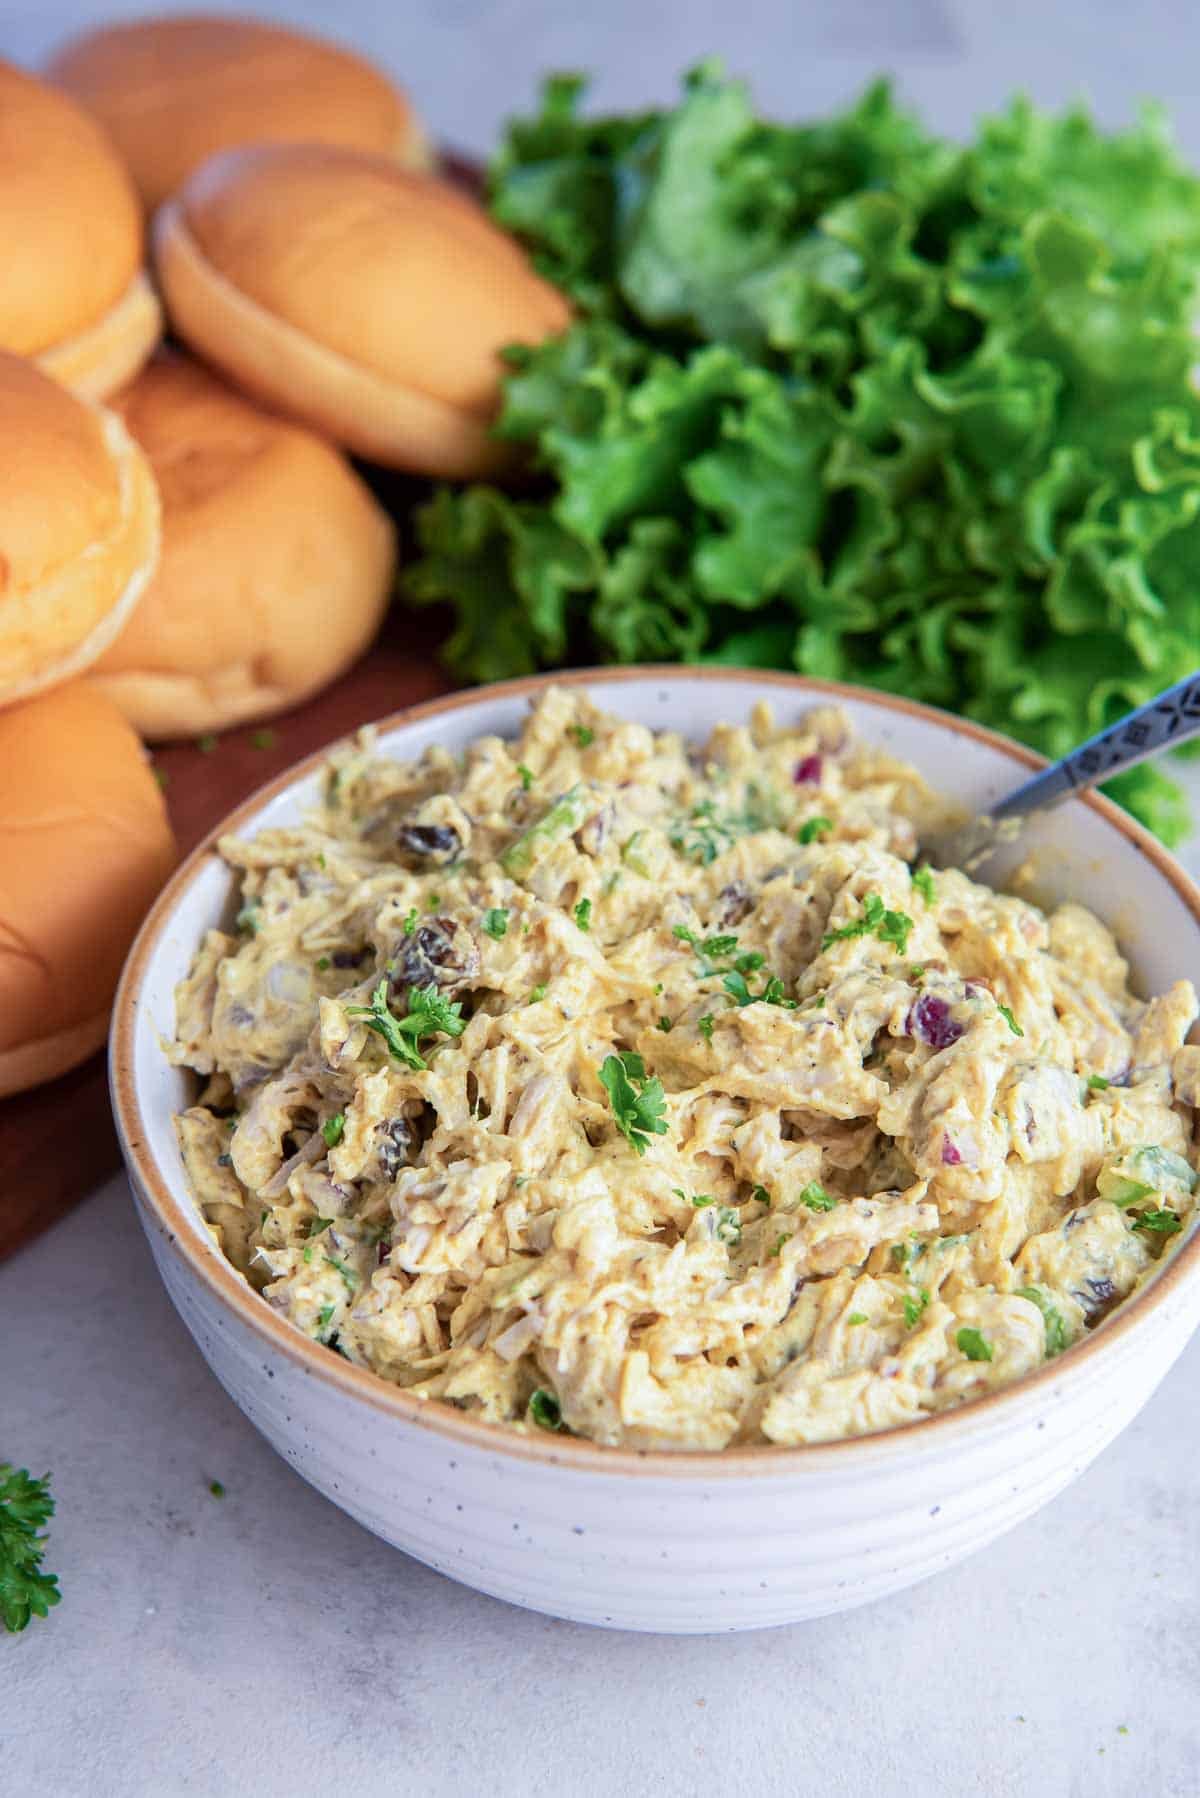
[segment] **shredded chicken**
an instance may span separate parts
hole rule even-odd
[[[178,994],[173,1059],[201,1076],[196,1103],[177,1120],[181,1150],[197,1200],[227,1256],[294,1327],[388,1380],[516,1429],[565,1429],[604,1444],[687,1450],[838,1439],[926,1416],[1018,1378],[1101,1322],[1179,1242],[1193,1218],[1200,1052],[1184,1044],[1199,1009],[1190,983],[1143,1003],[1106,927],[1076,903],[1043,913],[954,871],[912,868],[921,826],[938,805],[915,771],[853,737],[827,708],[780,729],[765,707],[698,747],[603,714],[561,688],[544,694],[515,744],[484,737],[459,758],[437,748],[412,765],[379,756],[369,734],[333,755],[320,809],[303,824],[220,846],[242,883],[236,925],[209,934]]]

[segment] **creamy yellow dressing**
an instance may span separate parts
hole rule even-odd
[[[782,729],[761,706],[747,726],[719,725],[703,748],[600,713],[574,691],[548,690],[514,744],[492,737],[406,765],[378,755],[369,737],[333,755],[322,808],[301,826],[220,845],[242,891],[237,928],[209,934],[178,994],[174,1060],[205,1077],[197,1101],[176,1123],[196,1198],[228,1257],[295,1327],[390,1381],[514,1428],[562,1427],[605,1444],[692,1449],[850,1437],[942,1410],[1025,1374],[1102,1320],[1178,1242],[1192,1214],[1200,1050],[1184,1044],[1199,1007],[1188,981],[1147,1003],[1134,997],[1113,936],[1080,905],[1044,913],[952,871],[910,867],[934,798],[914,770],[851,738],[842,715],[825,707]]]

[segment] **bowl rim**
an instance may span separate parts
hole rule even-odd
[[[1079,1368],[1097,1370],[1164,1301],[1200,1272],[1200,1229],[1193,1228],[1147,1288],[1062,1356],[1011,1382],[951,1408],[867,1434],[811,1444],[760,1444],[703,1450],[617,1448],[558,1434],[531,1434],[478,1419],[438,1399],[421,1398],[311,1341],[267,1305],[219,1251],[195,1238],[187,1198],[177,1196],[148,1148],[135,1074],[135,1037],[148,960],[184,895],[215,853],[218,838],[238,831],[253,813],[321,768],[334,747],[366,727],[382,734],[499,699],[529,699],[550,687],[671,681],[716,683],[742,679],[815,699],[860,701],[946,729],[996,750],[1028,770],[1046,766],[1046,758],[999,733],[930,705],[875,689],[779,671],[740,667],[639,664],[563,670],[463,689],[405,708],[338,736],[255,790],[210,830],[181,863],[152,904],[127,957],[115,997],[109,1055],[110,1087],[115,1121],[126,1163],[169,1248],[214,1299],[232,1309],[258,1340],[346,1399],[362,1400],[385,1416],[432,1432],[461,1447],[568,1470],[679,1479],[793,1474],[836,1458],[848,1472],[856,1458],[862,1462],[986,1430],[1042,1389],[1044,1395]],[[1178,894],[1200,930],[1200,888],[1151,833],[1103,795],[1090,791],[1074,795],[1126,838]]]

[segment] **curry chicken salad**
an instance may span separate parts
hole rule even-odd
[[[746,726],[718,725],[703,748],[599,712],[575,690],[549,689],[514,744],[484,736],[459,757],[436,747],[413,765],[380,756],[369,733],[332,754],[320,807],[302,825],[220,844],[242,887],[235,927],[208,934],[178,997],[173,1060],[203,1076],[197,1102],[176,1120],[184,1162],[199,1204],[226,1256],[295,1328],[390,1382],[515,1429],[568,1431],[603,1444],[693,1450],[754,1443],[800,1444],[861,1434],[944,1410],[1028,1373],[1102,1321],[1177,1244],[1193,1213],[1200,1050],[1184,1042],[1199,1008],[1188,981],[1143,1002],[1109,931],[1078,903],[1045,913],[953,870],[912,865],[934,798],[913,769],[852,738],[841,713],[822,707],[783,729],[760,707]]]

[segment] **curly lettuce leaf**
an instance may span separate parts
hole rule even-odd
[[[407,579],[419,599],[450,598],[459,618],[448,652],[462,674],[487,679],[566,659],[680,659],[787,666],[911,695],[969,714],[1057,755],[1200,662],[1200,405],[1190,384],[1200,272],[1200,182],[1178,159],[1157,113],[1117,136],[1100,132],[1081,108],[1052,116],[1019,99],[962,147],[935,138],[878,83],[854,106],[817,124],[776,124],[756,118],[746,89],[707,63],[690,75],[676,109],[596,120],[580,113],[581,84],[565,77],[547,84],[540,113],[513,125],[492,170],[493,207],[576,302],[576,320],[560,338],[511,353],[499,433],[523,445],[539,484],[512,498],[484,486],[437,494],[418,522],[423,556]],[[1166,836],[1179,832],[1182,801],[1157,768],[1121,778],[1121,800]]]

